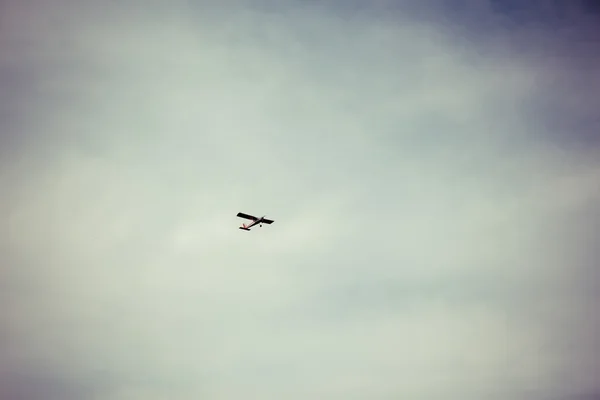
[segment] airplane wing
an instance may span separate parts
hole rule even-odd
[[[262,222],[266,224],[270,224],[274,222],[273,220],[265,219],[263,219]]]
[[[251,215],[239,212],[237,215],[239,217],[251,220],[257,220],[257,218]]]

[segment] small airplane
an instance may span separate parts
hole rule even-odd
[[[274,222],[273,220],[267,219],[263,216],[259,218],[256,217],[251,215],[239,212],[236,216],[247,219],[252,220],[252,222],[248,224],[242,224],[242,226],[238,228],[240,229],[250,231],[250,228],[254,226],[259,225],[261,228],[263,223],[268,224],[270,224]]]

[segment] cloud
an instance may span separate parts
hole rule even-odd
[[[600,169],[592,112],[598,102],[590,94],[597,83],[596,62],[583,45],[568,46],[567,38],[584,39],[590,30],[574,28],[564,36],[526,24],[507,29],[515,14],[490,8],[472,9],[478,19],[443,14],[441,3],[424,2],[418,7],[386,1],[361,9],[337,2],[318,5],[288,1],[274,6],[260,2],[120,4],[7,2],[2,3],[0,81],[6,96],[1,100],[0,217],[6,222],[0,230],[1,267],[0,336],[1,382],[7,397],[125,399],[346,398],[554,398],[595,392],[599,322],[590,308],[598,298],[596,249]],[[269,215],[276,223],[250,232],[238,231],[237,211]],[[493,29],[481,31],[477,22],[488,21]],[[572,21],[587,19],[574,12]]]

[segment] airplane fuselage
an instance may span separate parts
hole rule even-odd
[[[244,224],[244,227],[249,229],[250,228],[252,227],[260,224],[261,228],[262,226],[262,222],[266,215],[261,217],[247,225]]]

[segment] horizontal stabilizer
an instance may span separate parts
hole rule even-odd
[[[243,227],[239,227],[239,229],[246,230],[246,231],[250,231],[250,229]]]

